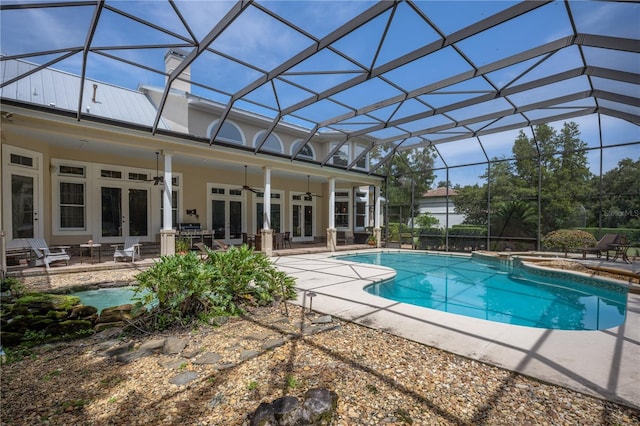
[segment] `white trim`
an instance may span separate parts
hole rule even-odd
[[[271,152],[275,152],[283,154],[284,152],[284,145],[282,141],[278,135],[273,131],[268,137],[264,144],[263,144],[260,151]],[[265,149],[265,146],[268,142],[271,137],[275,138],[279,145],[279,150],[277,151],[272,150],[268,149]],[[267,131],[265,130],[257,132],[253,139],[253,147],[255,148],[257,142],[262,136]]]
[[[241,137],[241,141],[238,141],[227,138],[222,137],[221,138],[219,132],[217,138],[218,139],[224,142],[235,144],[239,144],[246,147],[246,137],[241,127],[231,120],[225,120],[223,126],[228,124],[232,126],[237,129]],[[209,139],[215,126],[219,121],[219,119],[212,121],[207,128],[206,134]]]
[[[45,208],[44,204],[43,163],[43,154],[39,152],[17,147],[10,145],[2,144],[2,190],[3,194],[9,194],[9,197],[3,197],[2,206],[2,227],[5,231],[7,243],[13,240],[12,215],[12,199],[11,174],[18,174],[32,177],[34,180],[34,204],[33,208],[34,218],[34,237],[44,237],[44,214]],[[34,163],[32,167],[11,164],[11,154],[15,154],[33,158]]]
[[[241,191],[240,195],[229,194],[231,190],[238,190],[241,188],[237,185],[233,185],[210,182],[206,182],[206,221],[205,219],[206,229],[215,231],[213,228],[211,202],[214,200],[218,200],[225,201],[225,227],[228,226],[229,205],[228,202],[233,201],[240,201],[242,212],[241,228],[245,233],[247,229],[247,196],[246,191]],[[242,239],[231,239],[227,228],[225,230],[225,234],[224,243],[229,244],[238,245],[242,243]],[[226,190],[224,194],[212,194],[212,189],[217,188]]]
[[[288,211],[288,229],[291,233],[291,238],[293,242],[309,241],[313,241],[315,235],[317,235],[317,222],[318,214],[316,206],[316,197],[312,197],[310,201],[304,198],[307,197],[306,192],[290,191],[288,198],[289,202]],[[300,236],[294,236],[295,234],[293,227],[294,211],[294,205],[302,206],[303,214],[304,216],[304,206],[311,206],[313,215],[312,222],[312,236],[305,236],[301,234]],[[301,200],[293,200],[294,196],[299,196]],[[304,222],[304,217],[302,217],[302,222]]]
[[[153,212],[160,212],[160,198],[164,182],[156,186],[153,181],[129,180],[129,173],[147,174],[149,179],[155,176],[156,170],[101,163],[96,163],[58,158],[52,158],[51,195],[52,236],[67,236],[88,235],[96,242],[112,243],[121,242],[126,235],[119,237],[103,237],[101,230],[101,202],[100,187],[105,186],[127,189],[148,189],[147,236],[141,237],[141,241],[149,241],[154,242],[160,230],[160,214],[153,214]],[[59,196],[59,185],[61,181],[85,183],[85,221],[86,229],[77,229],[69,230],[60,228]],[[59,169],[61,165],[85,167],[85,178],[59,175]],[[181,206],[183,205],[182,174],[173,172],[171,177],[176,180],[178,185],[172,188],[172,192],[178,192],[178,220],[181,220]],[[121,173],[120,178],[101,177],[101,170],[109,170]]]
[[[307,143],[305,147],[307,147],[311,150],[312,154],[312,156],[311,157],[304,155],[298,154],[297,158],[301,158],[315,160],[316,158],[316,154],[315,150],[312,145],[310,141],[309,143]],[[295,139],[291,145],[290,154],[291,155],[293,155],[294,151],[298,149],[298,146],[304,142],[304,140],[302,139]]]
[[[286,213],[285,192],[281,190],[275,190],[271,190],[272,197],[270,200],[271,207],[275,204],[280,205],[280,227],[281,233],[285,231],[284,225],[285,221],[284,219]],[[260,197],[256,193],[252,198],[252,219],[253,227],[251,231],[263,228],[262,222],[258,228],[257,205],[258,203],[262,203],[264,209],[264,197]],[[270,214],[271,224],[271,229],[276,229],[273,225],[273,218]],[[263,190],[258,188],[254,188],[258,191],[264,194]],[[275,194],[280,195],[280,198],[272,198]]]

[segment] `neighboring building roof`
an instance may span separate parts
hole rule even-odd
[[[158,111],[143,92],[120,87],[85,78],[82,102],[82,113],[99,117],[146,126],[152,126]],[[80,86],[80,77],[66,72],[49,68],[44,68],[0,89],[0,97],[2,98],[70,111],[77,112]],[[37,65],[21,60],[7,60],[1,62],[1,73],[2,81],[7,81],[36,69]],[[167,125],[161,120],[159,128],[168,129]]]
[[[444,187],[438,187],[440,188],[432,189],[428,191],[422,195],[423,198],[436,197],[446,197],[447,195],[447,189],[448,191],[448,195],[451,196],[456,196],[457,192],[453,189]]]

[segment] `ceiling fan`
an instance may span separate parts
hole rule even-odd
[[[260,191],[257,190],[249,186],[248,187],[247,178],[247,165],[244,166],[245,170],[244,181],[244,185],[242,186],[242,190],[245,190],[258,194]]]
[[[307,175],[307,189],[306,196],[310,197],[322,197],[322,195],[320,195],[310,192],[310,177],[311,176]]]
[[[144,180],[148,182],[152,181],[154,182],[154,186],[164,182],[164,177],[159,175],[159,152],[156,152],[156,176],[151,179]]]

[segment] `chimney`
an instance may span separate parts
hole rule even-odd
[[[169,76],[187,56],[187,52],[181,49],[175,48],[177,49],[169,49],[165,57],[165,71]],[[191,92],[190,75],[190,65],[184,69],[184,70],[180,76],[178,77],[184,80],[175,79],[171,88],[177,90],[189,93]],[[165,84],[168,80],[168,76],[165,81]]]
[[[97,102],[96,98],[98,85],[94,83],[93,86],[93,91],[92,102],[95,103]]]

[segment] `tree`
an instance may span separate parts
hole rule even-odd
[[[428,213],[424,213],[416,216],[415,221],[416,226],[423,229],[436,228],[439,223],[438,219],[432,215]]]
[[[435,178],[433,171],[433,165],[436,152],[428,146],[415,149],[394,153],[392,158],[380,169],[380,173],[388,176],[386,188],[383,194],[390,206],[398,208],[402,207],[404,217],[408,216],[411,208],[412,190],[416,204],[418,197],[430,188]],[[386,154],[390,152],[391,146],[381,146],[371,152],[372,160],[381,160]]]
[[[466,214],[465,224],[487,224],[486,216],[487,200],[490,190],[492,210],[499,211],[495,206],[501,203],[519,201],[520,208],[526,207],[528,212],[528,220],[520,225],[535,229],[537,222],[537,206],[539,200],[541,206],[541,233],[547,233],[551,230],[576,226],[576,214],[590,198],[592,191],[590,182],[592,176],[587,166],[586,145],[580,138],[579,126],[573,122],[564,124],[559,133],[545,123],[534,128],[534,135],[530,138],[521,130],[512,147],[513,159],[494,158],[481,178],[488,183],[460,188],[456,200],[456,212]],[[526,235],[536,235],[531,229],[526,229]],[[532,220],[529,214],[534,214],[536,220]],[[540,185],[540,201],[537,190]]]
[[[464,223],[474,225],[487,225],[487,202],[486,185],[480,186],[477,184],[454,188],[456,189],[457,195],[455,199],[455,205],[454,209],[455,213],[465,215]]]
[[[618,162],[618,166],[602,175],[602,195],[601,208],[597,205],[598,200],[595,196],[588,209],[599,214],[592,214],[589,226],[597,226],[601,214],[603,227],[617,227],[640,228],[640,158],[636,161],[626,158]],[[598,184],[597,178],[593,178],[591,186],[597,188]]]

